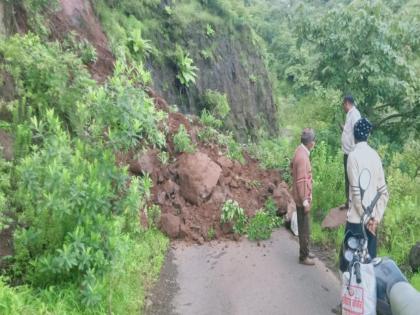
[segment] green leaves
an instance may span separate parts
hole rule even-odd
[[[191,141],[190,137],[186,130],[184,125],[182,124],[181,124],[178,129],[177,133],[174,135],[173,139],[174,145],[176,152],[182,152],[193,153],[195,150],[195,148]]]
[[[256,214],[250,221],[247,229],[248,237],[251,240],[264,240],[270,238],[272,233],[272,219],[268,213],[263,211],[258,211]]]
[[[222,208],[221,219],[221,223],[231,223],[233,226],[233,232],[240,235],[245,233],[246,231],[247,218],[244,212],[244,209],[240,207],[237,201],[231,200],[227,200],[224,204]]]
[[[192,58],[190,58],[189,53],[185,53],[180,46],[176,45],[175,60],[177,68],[178,73],[176,77],[180,82],[183,85],[187,87],[192,83],[195,83],[196,78],[197,74],[196,73],[199,69],[193,64],[194,62]]]

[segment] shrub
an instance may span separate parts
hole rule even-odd
[[[72,119],[73,125],[77,126],[78,133],[80,137],[86,137],[87,134],[94,140],[105,144],[111,147],[115,150],[126,150],[131,149],[139,145],[163,147],[166,142],[165,136],[163,132],[159,130],[158,125],[166,116],[163,112],[157,111],[151,99],[148,98],[142,90],[135,87],[134,84],[141,80],[140,73],[137,69],[130,68],[122,62],[117,62],[114,75],[106,86],[99,86],[95,89],[91,89],[90,93],[86,97],[86,102],[78,102],[76,115],[72,114]]]
[[[277,228],[281,226],[282,224],[282,219],[277,215],[278,211],[277,205],[276,204],[272,197],[269,197],[265,202],[264,207],[264,211],[270,216],[271,220],[271,227],[273,228]]]
[[[205,109],[201,112],[200,121],[204,126],[211,127],[217,129],[219,129],[221,126],[222,128],[223,122],[219,119],[218,119],[209,112],[209,111]]]
[[[151,45],[149,40],[143,39],[142,36],[141,30],[140,28],[136,28],[131,31],[128,37],[127,44],[131,53],[131,54],[140,56],[143,58],[147,57],[152,51],[153,49],[152,45]]]
[[[192,58],[190,58],[189,54],[184,52],[181,47],[177,45],[176,48],[174,57],[178,72],[176,76],[179,81],[183,86],[188,87],[191,83],[195,83],[196,78],[197,74],[198,68],[193,64],[194,62]]]
[[[217,91],[211,90],[206,90],[205,94],[204,95],[204,100],[206,108],[208,108],[211,114],[218,119],[224,120],[226,118],[230,111],[230,107],[226,94],[222,94]]]
[[[221,220],[222,223],[229,223],[233,224],[233,229],[234,233],[239,234],[244,234],[246,231],[247,218],[244,212],[243,208],[240,207],[237,201],[227,200],[222,207]]]
[[[195,149],[187,132],[184,125],[182,123],[179,127],[178,132],[175,134],[173,139],[174,143],[175,150],[178,152],[182,152],[193,153]]]
[[[272,217],[266,212],[260,210],[256,214],[250,221],[247,228],[248,238],[251,240],[264,240],[270,238],[272,231]]]
[[[15,82],[17,93],[20,98],[19,102],[13,104],[18,105],[22,108],[31,109],[28,115],[17,115],[15,123],[26,121],[33,115],[40,117],[50,108],[54,108],[54,110],[66,123],[71,115],[74,115],[75,106],[83,97],[95,84],[81,62],[74,54],[62,51],[57,43],[51,43],[43,44],[37,36],[32,34],[28,34],[23,36],[16,35],[6,39],[0,37],[0,53],[3,57],[4,63],[0,66],[12,75]]]
[[[216,233],[214,228],[212,227],[210,227],[207,232],[207,238],[210,240],[212,240],[216,238]]]

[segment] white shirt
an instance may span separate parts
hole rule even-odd
[[[384,173],[381,160],[377,152],[368,145],[367,142],[360,142],[355,145],[354,150],[350,153],[348,158],[347,169],[349,177],[350,195],[349,209],[347,215],[347,221],[351,223],[360,223],[360,219],[364,212],[361,202],[361,197],[359,185],[359,176],[363,169],[367,169],[370,174],[370,182],[368,187],[364,194],[363,201],[363,206],[368,207],[375,197],[378,191],[381,192],[381,196],[373,210],[372,215],[378,222],[382,220],[389,197],[386,185]]]
[[[343,152],[348,155],[349,153],[353,151],[355,145],[354,134],[354,126],[357,121],[361,118],[360,112],[358,110],[354,105],[346,115],[346,119],[341,138]]]

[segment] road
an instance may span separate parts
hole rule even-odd
[[[257,314],[272,315],[331,315],[331,309],[338,304],[340,285],[336,275],[317,259],[316,266],[310,267],[298,264],[298,243],[286,230],[281,229],[274,232],[270,240],[258,243],[245,240],[238,242],[214,242],[201,245],[188,245],[184,243],[173,243],[164,266],[160,281],[152,291],[148,304],[147,314],[160,315],[253,315]]]

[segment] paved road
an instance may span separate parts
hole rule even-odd
[[[271,239],[259,244],[250,241],[210,243],[203,245],[186,245],[182,243],[173,244],[164,267],[161,280],[152,293],[148,314],[165,315],[175,314],[188,315],[253,315],[257,314],[272,315],[331,315],[331,308],[338,304],[339,296],[339,282],[336,276],[319,260],[314,268],[297,264],[298,244],[286,230],[280,229],[274,233]]]

